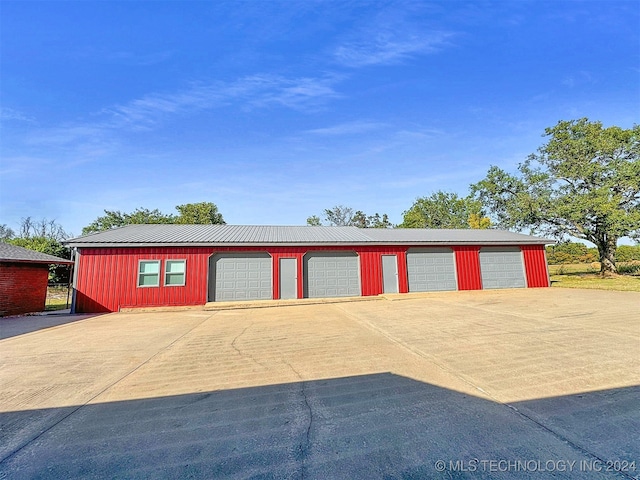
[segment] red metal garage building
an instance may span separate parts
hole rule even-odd
[[[241,226],[227,225],[133,225],[69,240],[65,243],[76,251],[74,308],[76,312],[108,312],[130,307],[203,305],[211,301],[221,301],[378,295],[382,293],[401,293],[446,290],[473,290],[487,288],[549,287],[549,280],[544,247],[550,240],[505,231],[493,230],[368,229],[352,227]]]
[[[64,265],[70,265],[74,262],[65,259],[4,243],[0,243],[0,316],[5,316],[44,311],[45,307],[49,270],[49,265],[53,264]]]

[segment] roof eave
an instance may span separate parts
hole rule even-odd
[[[226,247],[258,247],[262,248],[273,247],[329,247],[340,246],[345,247],[354,246],[443,246],[474,245],[478,246],[485,245],[544,245],[557,243],[553,240],[545,239],[528,239],[526,240],[506,240],[466,241],[403,241],[349,242],[270,242],[266,243],[256,242],[211,243],[207,242],[158,242],[142,243],[138,242],[116,243],[91,243],[87,242],[67,243],[68,246],[80,248],[140,248],[147,247],[151,248],[162,247]]]
[[[16,259],[0,258],[0,263],[23,263],[40,264],[49,265],[53,264],[68,265],[72,265],[75,263],[72,261],[62,261],[46,260],[24,259]]]

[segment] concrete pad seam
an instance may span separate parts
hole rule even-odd
[[[293,307],[313,305],[321,305],[339,303],[349,303],[390,300],[382,295],[376,295],[374,296],[343,297],[305,298],[300,299],[284,300],[279,299],[275,300],[230,301],[226,302],[208,302],[202,305],[184,306],[135,307],[124,307],[120,309],[119,313],[135,314],[142,314],[164,312],[197,311],[201,312],[257,309],[267,309],[287,307]]]
[[[481,392],[489,398],[496,404],[504,406],[523,418],[533,423],[556,438],[565,443],[584,455],[600,461],[602,465],[607,465],[607,461],[590,451],[573,442],[564,436],[550,428],[534,418],[522,412],[512,404],[503,402],[499,400],[490,393],[481,388],[465,376],[458,374],[439,362],[432,356],[406,343],[373,324],[345,310],[339,304],[334,307],[341,310],[348,316],[357,322],[381,335],[390,341],[404,348],[414,354],[428,361],[477,390]],[[633,480],[635,478],[622,471],[617,470],[615,471],[625,477]]]
[[[543,320],[536,316],[515,313],[513,312],[499,312],[495,310],[481,307],[476,305],[471,305],[466,308],[471,308],[495,315],[496,314],[540,322],[544,322],[550,325],[546,330],[550,328],[570,331],[572,329],[564,323],[555,321],[548,319]],[[515,330],[508,330],[499,335],[510,335],[512,334],[521,335],[525,332],[520,329]],[[608,330],[607,333],[625,337],[627,336],[626,332],[617,332],[614,330]],[[435,300],[432,302],[445,306],[449,306],[449,303],[441,300]],[[588,329],[584,329],[597,333],[601,333],[603,330],[596,328],[592,328]],[[552,345],[554,342],[549,342],[541,338],[539,341],[546,344]]]
[[[339,309],[346,315],[358,323],[375,332],[384,337],[384,338],[417,356],[432,363],[442,370],[454,377],[462,381],[476,390],[489,397],[493,400],[497,402],[498,400],[490,394],[472,382],[464,376],[462,376],[440,362],[432,355],[428,354],[417,348],[412,346],[401,340],[395,337],[381,328],[361,318],[354,314],[345,310],[336,304],[334,307]]]
[[[466,308],[472,308],[478,310],[495,315],[497,314],[506,316],[510,316],[529,320],[540,321],[539,317],[532,315],[527,315],[519,314],[511,312],[498,311],[494,309],[485,308],[475,305],[465,305]],[[440,303],[441,305],[448,306],[451,304],[440,300],[436,300],[432,303]],[[549,322],[555,325],[558,322]]]
[[[513,410],[517,414],[525,419],[530,421],[556,438],[565,443],[584,455],[592,458],[600,462],[601,465],[609,465],[617,473],[628,479],[634,480],[636,477],[630,475],[626,472],[615,468],[616,467],[607,460],[600,457],[596,454],[572,441],[531,416],[524,413],[512,404],[508,403],[498,402]]]
[[[105,387],[86,401],[72,409],[69,413],[65,415],[49,426],[44,428],[42,431],[26,441],[3,458],[0,458],[0,464],[11,458],[27,446],[58,425],[75,413],[103,394],[108,390],[138,370],[162,352],[166,351],[170,347],[218,313],[213,311],[213,313],[161,349],[157,351],[143,362],[136,366],[125,374]]]
[[[114,315],[118,313],[112,313],[92,315],[85,318],[65,323],[59,325],[55,325],[48,327],[41,328],[33,331],[6,338],[0,338],[0,342],[18,337],[22,337],[29,336],[40,333],[66,327],[70,327],[74,325],[80,324],[98,317],[102,317]]]

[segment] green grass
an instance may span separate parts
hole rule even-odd
[[[67,287],[53,287],[49,286],[47,290],[47,295],[46,300],[45,311],[63,310],[70,307],[67,306]]]
[[[640,275],[618,275],[604,278],[599,275],[599,263],[583,264],[550,265],[549,270],[552,287],[594,289],[608,290],[631,291],[640,292]]]

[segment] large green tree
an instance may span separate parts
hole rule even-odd
[[[118,211],[113,211],[105,210],[105,215],[99,217],[82,230],[83,235],[133,224],[221,224],[225,223],[223,218],[215,204],[210,202],[201,202],[192,204],[185,204],[174,207],[179,213],[178,215],[166,214],[157,209],[151,210],[144,208],[138,208],[130,213],[125,213]]]
[[[601,122],[590,122],[586,117],[578,120],[560,122],[555,126],[545,130],[547,141],[518,168],[518,174],[510,174],[495,166],[490,167],[486,178],[471,187],[474,194],[489,210],[499,226],[521,230],[526,229],[559,238],[570,236],[589,241],[597,246],[602,274],[616,273],[616,251],[618,239],[624,236],[640,238],[640,126],[624,129],[615,126],[604,128]]]
[[[175,219],[175,223],[182,224],[224,224],[225,222],[221,213],[218,212],[218,208],[213,202],[202,202],[198,203],[193,203],[175,206],[179,213],[178,217]]]
[[[105,215],[100,216],[89,225],[84,227],[82,231],[83,235],[133,224],[168,224],[175,223],[175,216],[170,214],[168,215],[163,213],[157,209],[151,210],[144,208],[136,208],[133,212],[129,213],[118,211],[104,210]]]
[[[403,213],[403,221],[399,226],[403,228],[446,228],[451,229],[486,228],[490,227],[489,219],[485,216],[480,202],[469,197],[461,197],[455,193],[437,191],[429,196],[417,198],[411,208]]]

